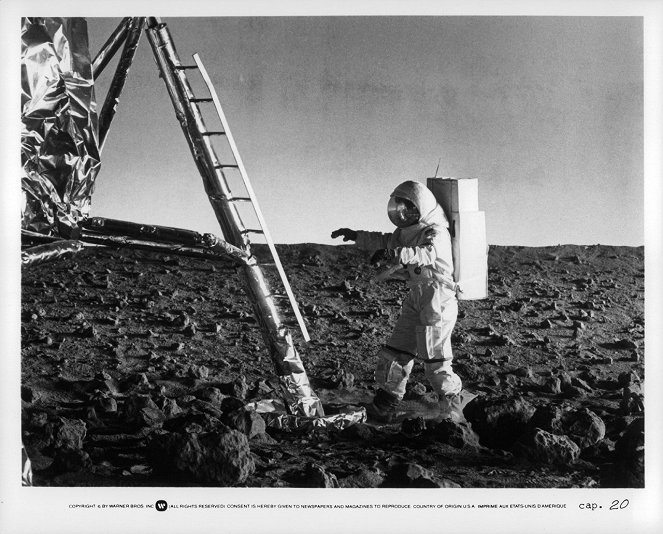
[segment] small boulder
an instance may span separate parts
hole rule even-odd
[[[357,473],[339,480],[339,487],[344,488],[379,488],[384,482],[384,476],[379,472],[375,470],[364,469]]]
[[[157,427],[162,425],[166,418],[163,413],[154,402],[149,395],[135,394],[128,397],[125,401],[124,410],[124,414],[128,423],[140,426]]]
[[[559,377],[549,377],[545,382],[543,386],[544,391],[554,394],[560,394],[562,390],[562,383]]]
[[[430,434],[435,440],[441,443],[447,444],[459,449],[463,448],[480,449],[479,441],[479,437],[472,429],[469,423],[465,421],[459,422],[450,419],[446,419],[439,422],[431,429]]]
[[[432,472],[413,462],[401,462],[397,461],[391,465],[388,473],[382,487],[434,488],[458,488],[462,486],[447,479],[436,477]]]
[[[586,408],[569,412],[563,416],[562,423],[567,432],[565,432],[582,450],[597,443],[604,438],[606,429],[604,422],[596,413]]]
[[[559,406],[552,404],[548,404],[537,407],[529,423],[530,430],[531,429],[539,428],[555,434],[563,434],[564,432],[562,421],[563,410]]]
[[[580,448],[571,439],[566,436],[553,434],[538,428],[524,434],[514,445],[513,452],[517,454],[522,454],[532,460],[552,464],[559,464],[564,465],[573,463],[578,460],[580,453]]]
[[[356,423],[358,424],[351,425],[344,429],[338,435],[344,439],[351,440],[358,440],[367,441],[373,438],[374,434],[374,431],[372,427],[364,423]]]
[[[423,417],[418,417],[414,418],[409,418],[402,421],[401,426],[401,431],[404,435],[409,436],[415,436],[419,435],[426,430],[426,423]]]
[[[206,387],[196,392],[197,397],[210,403],[216,405],[221,405],[221,403],[226,397],[219,388],[215,387]]]
[[[527,424],[536,410],[533,405],[522,397],[485,400],[480,397],[467,405],[464,410],[464,415],[480,438],[481,444],[491,448],[508,449],[520,436],[527,428]]]
[[[340,486],[336,476],[325,469],[325,467],[315,463],[308,463],[305,468],[302,475],[301,484],[302,487],[318,488],[337,488]]]
[[[257,435],[265,433],[266,427],[264,420],[258,413],[253,410],[249,410],[242,408],[223,414],[222,422],[230,427],[243,433],[250,439]]]
[[[57,450],[53,459],[52,468],[54,472],[75,472],[92,467],[92,462],[88,453],[80,448],[65,447]]]
[[[425,395],[427,391],[426,386],[420,382],[413,382],[411,385],[409,384],[404,398],[407,400],[414,399],[419,399]]]
[[[566,390],[572,386],[572,377],[569,373],[565,371],[560,371],[557,376],[560,380],[562,390]]]
[[[237,398],[241,400],[245,400],[249,392],[250,388],[248,384],[244,375],[239,375],[238,377],[230,382],[226,383],[223,387],[223,393]]]
[[[220,424],[214,431],[203,433],[181,434],[168,432],[154,436],[149,446],[153,462],[159,469],[166,473],[177,471],[186,477],[201,483],[222,486],[231,486],[242,484],[255,471],[255,464],[250,451],[246,435]]]
[[[55,425],[53,433],[53,446],[57,449],[82,449],[84,440],[86,433],[86,423],[79,419],[70,419],[63,417],[59,417]]]

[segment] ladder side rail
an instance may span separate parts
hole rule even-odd
[[[285,272],[267,226],[254,191],[230,129],[228,122],[215,89],[207,72],[198,54],[194,54],[193,58],[197,65],[207,86],[224,129],[226,133],[226,137],[230,146],[244,184],[256,214],[268,246],[273,257],[278,272],[291,304],[294,313],[304,338],[307,342],[310,341],[310,337]]]
[[[236,247],[249,250],[249,242],[244,231],[244,225],[235,206],[228,200],[233,197],[224,176],[216,166],[218,162],[211,138],[201,135],[205,128],[201,113],[197,105],[189,102],[192,92],[184,70],[178,69],[181,64],[166,24],[161,22],[156,18],[149,18],[148,23],[148,36],[162,76],[166,84],[178,118],[203,181],[204,188],[220,225],[225,239]]]

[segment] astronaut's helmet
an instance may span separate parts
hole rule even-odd
[[[393,224],[400,228],[404,228],[417,223],[421,216],[419,211],[413,202],[402,197],[393,196],[389,199],[388,206],[388,214],[389,218]]]

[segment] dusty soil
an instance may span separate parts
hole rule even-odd
[[[23,270],[22,353],[23,440],[32,461],[35,486],[172,486],[218,484],[257,487],[333,486],[348,487],[593,487],[642,485],[643,471],[641,381],[644,377],[644,248],[570,245],[544,248],[490,247],[489,299],[462,302],[453,340],[457,368],[466,389],[479,396],[466,407],[467,425],[427,421],[436,399],[426,384],[421,365],[416,365],[406,398],[413,408],[413,416],[393,425],[358,424],[342,431],[304,429],[292,432],[263,427],[252,415],[241,424],[228,413],[253,400],[275,398],[273,368],[237,273],[231,264],[124,249],[89,248],[74,256]],[[302,244],[278,247],[313,338],[307,345],[293,327],[296,343],[317,393],[332,411],[337,403],[357,404],[372,397],[375,356],[394,324],[407,289],[401,282],[371,283],[370,255],[351,247]],[[234,480],[205,475],[204,450],[184,469],[171,448],[153,444],[178,426],[182,436],[201,436],[218,426],[242,431],[243,458]]]

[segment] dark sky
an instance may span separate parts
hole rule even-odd
[[[439,175],[479,179],[480,208],[486,212],[488,240],[492,244],[545,245],[562,243],[643,245],[643,19],[631,17],[370,17],[165,18],[184,62],[198,51],[211,75],[274,238],[278,242],[329,242],[329,232],[337,226],[390,231],[385,206],[391,190],[404,179],[423,180],[433,175],[441,157]],[[93,214],[215,232],[219,229],[144,37],[103,154],[103,164],[93,202]],[[120,19],[89,19],[89,31],[93,56]],[[110,68],[99,77],[99,95],[103,95],[112,72]]]

